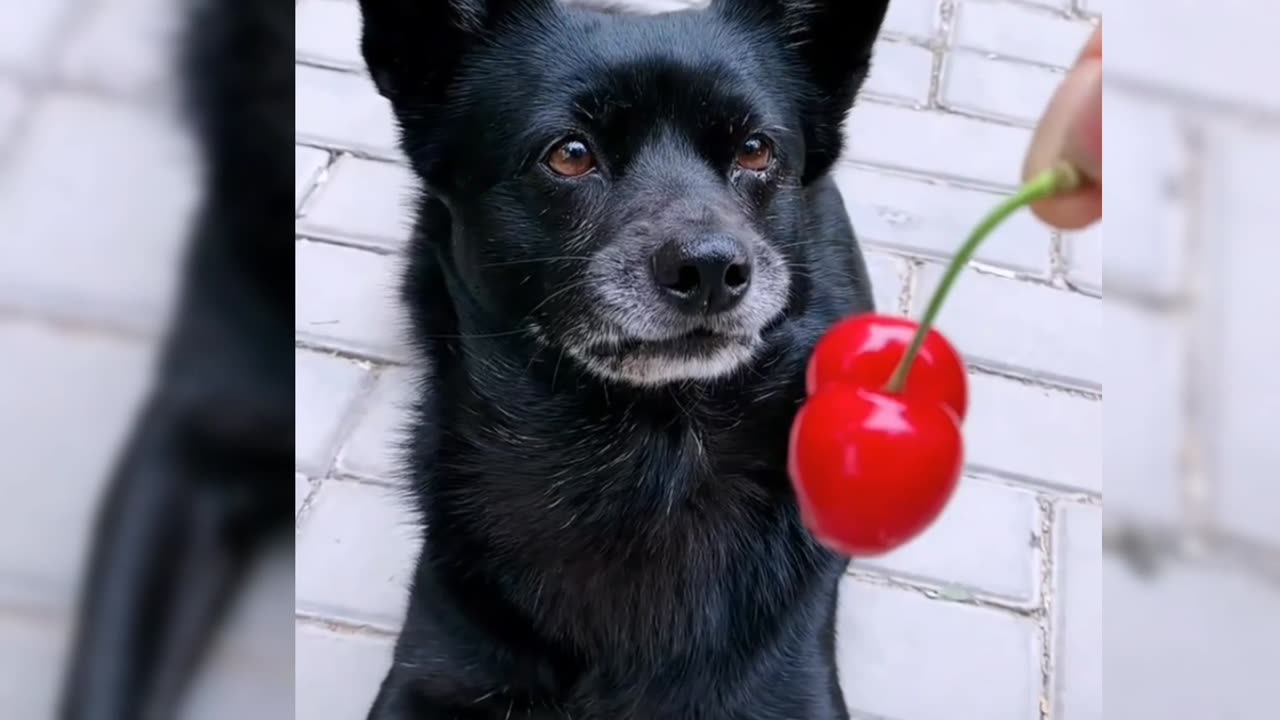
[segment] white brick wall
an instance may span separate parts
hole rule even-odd
[[[1280,534],[1275,531],[1277,448],[1271,429],[1277,386],[1273,373],[1276,246],[1272,218],[1273,177],[1280,146],[1280,93],[1270,77],[1277,61],[1273,37],[1280,26],[1273,8],[1237,0],[1208,5],[1193,3],[1111,3],[1111,34],[1127,38],[1113,45],[1106,61],[1106,111],[1109,232],[1103,244],[1109,359],[1106,461],[1110,512],[1103,519],[1115,553],[1104,563],[1107,712],[1117,717],[1245,717],[1260,711],[1255,699],[1268,691],[1280,656],[1280,624],[1274,582],[1280,563]],[[1103,4],[1089,0],[1088,10],[1099,10]]]
[[[1066,720],[1088,720],[1098,693],[1047,673],[1042,658],[1072,601],[1052,606],[1061,574],[1097,571],[1097,551],[1074,550],[1069,562],[1047,550],[1071,508],[1096,509],[1101,493],[1102,411],[1095,392],[1102,381],[1101,300],[1063,286],[1065,278],[1096,296],[1100,283],[1085,244],[1064,243],[1027,213],[1010,220],[978,255],[980,263],[998,274],[967,272],[944,320],[944,329],[985,372],[972,375],[973,411],[966,428],[970,472],[939,524],[908,547],[874,562],[857,563],[843,593],[840,624],[842,675],[858,718],[1037,718],[1055,683],[1077,694],[1048,701],[1068,707]],[[1030,128],[1061,72],[1046,65],[1069,62],[1088,24],[1066,16],[1065,6],[985,8],[1002,28],[965,26],[963,40],[976,47],[997,43],[1010,58],[994,59],[974,51],[945,52],[945,14],[934,0],[894,0],[864,100],[849,120],[850,150],[835,174],[866,254],[878,306],[886,312],[918,311],[939,268],[976,221],[1017,183]],[[395,160],[369,139],[381,137],[374,103],[331,117],[340,104],[362,105],[367,93],[330,68],[344,68],[349,36],[322,18],[345,10],[322,7],[338,0],[303,0],[299,42],[299,97],[301,141],[340,154],[331,164],[313,151],[299,151],[298,333],[309,348],[331,349],[377,360],[404,358],[394,339],[395,310],[379,307],[396,280],[394,256],[405,236],[410,179],[399,165],[344,154],[349,150]],[[300,453],[298,589],[301,640],[337,663],[369,662],[401,614],[406,570],[416,546],[403,509],[385,487],[396,473],[395,454],[411,370],[374,363],[374,383],[346,381],[362,389],[354,402],[338,389],[327,393],[339,420],[338,447]],[[370,686],[358,683],[317,717],[345,717],[333,707],[356,707],[371,694]],[[305,363],[355,368],[356,361],[322,356],[308,348]],[[300,687],[326,682],[317,669],[299,669]],[[1049,33],[1045,42],[1017,45],[1018,31]],[[308,437],[330,438],[333,426],[312,422]],[[313,622],[379,630],[328,632]],[[934,66],[944,68],[941,86],[933,88]],[[315,457],[333,458],[324,468],[314,465]]]

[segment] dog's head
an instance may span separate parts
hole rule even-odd
[[[870,53],[889,0],[717,0],[709,8],[644,17],[563,7],[557,0],[363,0],[363,53],[379,91],[393,103],[406,155],[431,195],[446,205],[453,222],[444,253],[471,305],[577,360],[588,372],[639,386],[717,378],[745,365],[764,342],[765,332],[787,319],[795,277],[804,275],[804,187],[827,172],[842,150],[842,123],[869,68]]]

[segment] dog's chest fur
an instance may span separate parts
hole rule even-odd
[[[785,472],[787,428],[803,395],[803,362],[813,338],[782,337],[772,351],[734,381],[715,387],[683,387],[644,392],[610,389],[577,374],[554,353],[515,354],[504,338],[471,337],[450,310],[440,269],[421,254],[406,291],[417,296],[422,337],[435,369],[425,393],[411,458],[429,539],[420,572],[438,576],[424,582],[448,584],[448,595],[477,626],[496,628],[494,642],[516,651],[510,665],[497,676],[534,678],[525,691],[555,705],[571,697],[583,708],[605,703],[627,718],[640,707],[696,717],[703,702],[747,704],[753,687],[777,687],[779,675],[811,673],[830,642],[829,623],[842,561],[817,546],[801,525]],[[828,678],[793,678],[799,695]],[[718,699],[694,697],[713,688],[728,695]]]

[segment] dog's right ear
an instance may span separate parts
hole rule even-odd
[[[557,0],[360,0],[362,15],[361,49],[370,74],[380,93],[394,103],[432,106],[442,104],[463,55],[501,23],[521,13],[553,8]]]

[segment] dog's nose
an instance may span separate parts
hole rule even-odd
[[[751,262],[746,246],[731,235],[713,234],[693,238],[669,241],[661,246],[653,257],[653,271],[655,282],[669,302],[682,311],[690,313],[719,313],[733,308],[745,295],[751,280]]]

